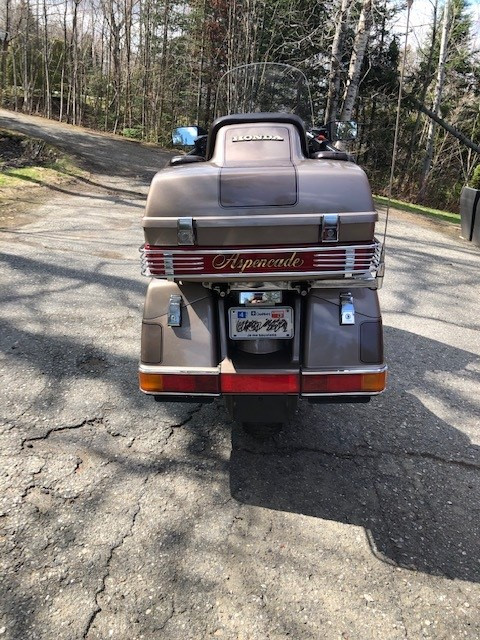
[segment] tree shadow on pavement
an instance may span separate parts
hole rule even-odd
[[[143,210],[145,206],[143,202],[139,204],[131,202],[124,202],[117,197],[113,198],[109,198],[102,194],[97,195],[83,191],[73,191],[57,184],[53,184],[46,181],[19,173],[14,171],[10,171],[8,176],[33,184],[50,189],[52,191],[66,195],[96,200],[111,201],[117,204],[124,204],[130,208],[139,208]],[[104,185],[102,189],[108,189],[108,191],[113,191],[121,193],[123,195],[133,196],[136,198],[142,197],[142,193],[112,188]],[[84,179],[82,182],[93,186],[92,182]],[[75,181],[80,180],[75,175]],[[69,175],[65,173],[63,175]],[[96,186],[102,186],[97,184]]]
[[[170,620],[173,610],[189,611],[191,625],[201,625],[194,613],[206,598],[228,597],[233,582],[249,624],[264,615],[264,633],[272,619],[278,622],[275,602],[253,608],[251,596],[264,579],[263,568],[245,542],[267,533],[271,518],[263,509],[254,509],[236,518],[238,506],[249,505],[360,526],[366,529],[373,553],[379,560],[424,573],[479,582],[478,549],[479,448],[448,419],[439,417],[445,408],[434,411],[436,399],[463,413],[467,431],[478,411],[477,397],[466,397],[443,379],[444,372],[473,383],[478,370],[473,354],[407,332],[387,327],[391,374],[389,392],[368,405],[302,406],[291,427],[271,442],[259,444],[233,425],[231,460],[229,464],[227,436],[230,425],[221,402],[206,407],[170,404],[159,406],[139,393],[136,382],[136,353],[128,358],[105,350],[105,366],[79,366],[78,358],[89,346],[68,336],[36,335],[11,325],[2,332],[2,347],[8,355],[12,335],[19,347],[14,356],[50,379],[54,393],[49,402],[60,404],[72,381],[90,377],[117,393],[125,412],[107,411],[105,419],[28,434],[22,458],[45,461],[41,471],[22,479],[21,517],[28,525],[17,529],[11,555],[17,570],[6,577],[2,608],[13,614],[15,639],[40,626],[53,636],[55,624],[45,603],[45,584],[39,580],[48,570],[52,603],[72,625],[70,637],[108,637],[100,625],[122,618],[126,627],[153,637]],[[313,556],[291,555],[274,549],[271,562],[297,581],[312,571]],[[293,617],[280,622],[284,636],[311,637]],[[161,596],[151,617],[138,614],[148,608],[151,588]],[[86,600],[88,604],[72,613],[71,603]],[[288,590],[278,589],[289,608]],[[433,402],[429,410],[421,392]],[[142,587],[133,582],[141,573]],[[233,581],[223,580],[227,569]],[[136,442],[125,444],[133,434]]]
[[[480,411],[478,394],[469,396],[452,383],[452,378],[468,382],[472,390],[478,387],[478,358],[468,352],[397,329],[386,328],[386,340],[390,347],[390,380],[388,392],[366,405],[302,405],[292,424],[271,442],[260,443],[245,435],[239,427],[232,429],[231,494],[242,503],[365,527],[373,551],[380,559],[398,566],[430,574],[471,581],[480,581],[480,507],[478,501],[480,490],[480,447],[471,443],[467,434],[450,424],[454,421],[474,433]]]

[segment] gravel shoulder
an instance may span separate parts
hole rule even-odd
[[[257,443],[231,423],[221,402],[210,405],[157,404],[138,393],[136,373],[145,279],[139,275],[138,246],[143,242],[140,221],[150,177],[169,155],[160,150],[0,110],[0,124],[64,143],[90,166],[89,180],[53,193],[47,202],[33,205],[29,220],[1,231],[0,276],[0,431],[0,563],[0,637],[12,640],[144,639],[181,640],[211,638],[254,640],[295,638],[335,640],[472,639],[480,638],[480,401],[478,393],[480,377],[480,253],[449,230],[414,215],[391,212],[387,271],[381,295],[390,378],[388,392],[367,405],[301,406],[290,428],[270,442]]]

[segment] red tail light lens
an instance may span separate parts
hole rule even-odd
[[[298,374],[228,374],[226,373],[221,375],[221,393],[232,394],[248,393],[253,394],[298,394],[300,385]]]
[[[140,389],[145,392],[156,393],[178,393],[217,394],[220,392],[219,387],[219,376],[210,374],[167,374],[145,373],[139,372]]]
[[[383,391],[386,385],[386,371],[378,373],[346,374],[314,374],[302,376],[302,393],[316,393],[320,394],[339,393],[377,393]]]

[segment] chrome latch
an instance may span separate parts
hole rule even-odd
[[[168,309],[168,320],[167,325],[173,327],[177,327],[181,326],[181,305],[182,297],[179,295],[171,295],[170,297]]]
[[[322,221],[321,242],[337,242],[339,235],[339,218],[338,214],[324,214]]]
[[[341,293],[340,296],[340,325],[355,325],[355,310],[354,306],[353,297],[351,293]]]
[[[192,217],[184,217],[178,219],[177,224],[177,241],[178,245],[195,245],[195,237],[193,221]]]

